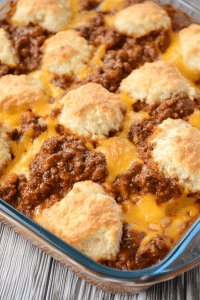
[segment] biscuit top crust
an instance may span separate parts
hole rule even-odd
[[[37,24],[46,29],[53,32],[57,32],[63,29],[71,20],[71,14],[69,2],[68,0],[19,0],[16,7],[16,11],[11,20],[14,25],[21,26],[25,26],[32,22],[32,23]]]
[[[200,190],[200,131],[196,128],[193,127],[188,123],[182,120],[177,120],[167,119],[160,125],[156,129],[154,133],[152,142],[154,146],[153,155],[154,159],[158,164],[159,169],[167,176],[171,176],[179,179],[179,183],[185,187],[187,187],[190,191],[195,192]]]
[[[77,89],[70,92],[65,96],[63,98],[64,107],[59,120],[61,124],[70,129],[73,133],[84,136],[93,138],[97,137],[102,138],[108,135],[110,130],[119,130],[122,121],[124,117],[123,113],[126,109],[125,105],[123,101],[119,96],[109,92],[104,88],[100,85],[95,83],[89,83]]]
[[[191,24],[190,26],[186,28],[181,30],[179,33],[181,49],[182,54],[184,61],[189,69],[196,69],[200,70],[200,25],[198,24]]]
[[[197,94],[197,91],[190,83],[186,78],[182,76],[180,72],[170,63],[161,60],[150,63],[146,63],[140,68],[132,71],[130,75],[121,82],[119,89],[122,92],[127,92],[131,98],[138,100],[144,101],[149,104],[153,104],[158,103],[162,101],[178,94],[184,91],[192,101]]]
[[[50,38],[46,40],[42,48],[44,54],[43,59],[43,67],[48,67],[50,71],[59,75],[63,74],[67,74],[72,75],[80,73],[82,69],[86,67],[86,63],[88,63],[90,58],[91,58],[92,46],[88,45],[87,41],[84,38],[80,37],[78,33],[74,30],[69,30],[67,31],[62,31],[58,33]]]
[[[6,31],[5,33],[4,29],[0,28],[0,50],[1,48],[0,55],[0,60],[2,64],[6,64],[11,67],[15,67],[17,65],[18,61],[18,59],[16,55],[15,54],[14,49],[12,49],[12,46],[10,41],[7,36]]]
[[[7,125],[0,122],[0,170],[5,165],[7,161],[11,159],[10,144],[10,142],[8,138],[7,132],[8,132],[10,128]]]
[[[43,101],[47,101],[47,97],[44,93],[44,87],[42,83],[26,75],[7,75],[0,78],[0,91],[1,89],[0,98],[0,108],[4,109],[8,109],[12,107],[23,107],[24,110],[31,108],[31,105],[35,103]]]
[[[171,21],[167,13],[156,3],[151,1],[148,1],[143,3],[130,6],[123,10],[122,10],[116,14],[115,23],[116,28],[122,33],[129,35],[132,35],[137,38],[144,36],[148,34],[153,31],[161,30],[163,28],[169,29],[171,26]]]
[[[82,251],[89,256],[96,260],[102,258],[110,257],[115,254],[119,247],[119,243],[122,232],[122,213],[120,207],[111,196],[105,193],[100,185],[91,181],[84,181],[74,184],[73,188],[61,201],[56,203],[51,207],[43,210],[42,215],[37,220],[37,222],[69,244]]]

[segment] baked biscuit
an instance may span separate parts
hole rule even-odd
[[[104,88],[100,85],[95,83],[89,83],[77,89],[70,92],[63,97],[64,107],[60,116],[59,122],[69,129],[74,133],[83,136],[93,138],[102,138],[106,137],[109,133],[111,131],[119,130],[122,121],[124,117],[123,113],[126,109],[123,101],[120,97],[116,95],[111,93]]]
[[[129,35],[132,35],[137,38],[144,36],[148,34],[153,31],[157,31],[163,28],[169,29],[171,26],[171,21],[167,13],[156,3],[151,1],[148,1],[143,3],[130,6],[123,10],[117,13],[115,19],[115,25],[119,32]]]
[[[42,101],[47,101],[47,97],[44,92],[44,88],[42,83],[29,76],[25,75],[7,75],[0,78],[0,108],[4,109],[8,109],[12,107],[23,107],[24,110],[31,108],[31,105],[38,102],[39,103]]]
[[[161,60],[151,63],[146,63],[140,68],[132,71],[130,75],[121,82],[119,89],[122,92],[128,92],[131,98],[138,100],[144,101],[149,104],[153,104],[158,103],[164,100],[174,96],[184,91],[192,101],[197,94],[196,88],[192,87],[189,81],[184,77],[180,73],[173,65],[167,62]]]
[[[0,60],[2,64],[5,64],[11,67],[13,67],[17,66],[18,60],[17,56],[16,56],[14,51],[12,48],[11,42],[10,41],[7,37],[6,32],[5,33],[4,29],[0,28],[0,50],[1,48],[0,55]]]
[[[182,54],[184,61],[189,69],[196,69],[200,70],[200,25],[198,24],[191,24],[190,26],[186,28],[181,30],[179,33],[181,49]]]
[[[119,249],[120,240],[122,233],[122,213],[120,207],[111,196],[105,193],[100,185],[91,181],[84,181],[75,184],[72,190],[59,202],[58,202],[51,207],[43,210],[41,217],[37,218],[37,222],[51,232],[62,239],[66,242],[95,260],[105,259],[109,259],[115,255]]]
[[[167,176],[178,178],[180,184],[188,189],[192,192],[200,191],[200,132],[197,128],[193,127],[188,123],[180,119],[176,120],[171,119],[167,119],[160,125],[156,129],[154,133],[152,142],[154,146],[153,152],[152,152],[154,159],[158,164],[159,169]]]
[[[25,26],[30,23],[37,24],[46,29],[53,32],[57,32],[63,29],[71,20],[71,14],[69,2],[68,0],[19,0],[16,7],[16,11],[12,18],[12,24],[19,26]]]
[[[46,40],[42,48],[44,54],[43,59],[43,66],[48,67],[50,71],[59,75],[66,74],[72,75],[80,73],[82,69],[86,67],[86,63],[88,63],[91,57],[92,48],[83,37],[80,37],[78,33],[74,30],[69,30],[67,31],[62,31],[58,33],[50,38]]]
[[[0,170],[6,163],[8,161],[11,159],[10,144],[7,133],[9,131],[9,127],[6,125],[0,122]]]

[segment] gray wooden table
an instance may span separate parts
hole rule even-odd
[[[24,299],[39,300],[47,299],[56,300],[170,300],[196,300],[200,299],[200,267],[197,267],[190,271],[179,276],[172,280],[154,286],[145,292],[139,294],[129,295],[116,295],[104,292],[96,287],[89,284],[70,271],[61,264],[56,261],[16,233],[4,224],[0,222],[0,300],[26,300]]]

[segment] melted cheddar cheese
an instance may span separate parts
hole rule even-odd
[[[164,235],[171,238],[172,241],[176,241],[184,231],[188,224],[199,215],[199,208],[192,197],[188,197],[186,192],[180,198],[171,200],[159,206],[156,202],[156,195],[132,195],[123,205],[124,222],[129,223],[135,231],[145,232],[146,236],[142,242],[145,245],[155,237],[159,235]],[[127,171],[131,166],[135,162],[143,163],[139,156],[135,145],[129,141],[127,135],[134,120],[144,118],[149,119],[148,113],[144,112],[135,113],[132,108],[132,104],[136,102],[125,93],[120,95],[126,104],[127,110],[123,126],[117,137],[99,140],[99,145],[94,151],[101,152],[105,155],[109,174],[105,185],[111,185],[116,178],[122,173]],[[44,140],[58,134],[55,129],[57,122],[48,117],[53,108],[61,106],[61,101],[57,100],[54,104],[42,103],[33,106],[32,110],[44,118],[44,122],[48,125],[48,130],[42,134],[32,142],[32,130],[27,130],[21,142],[11,142],[11,148],[15,158],[5,170],[1,182],[10,174],[29,174],[29,163],[36,153],[39,152]],[[198,79],[200,79],[200,71],[188,69],[181,58],[178,34],[171,32],[171,44],[165,54],[160,54],[161,58],[174,64],[184,76],[194,83]],[[47,96],[55,98],[63,94],[63,90],[52,83],[53,76],[46,68],[29,74],[45,84]],[[64,29],[73,28],[87,21],[97,13],[93,11],[80,13],[78,4],[81,0],[71,0],[71,7],[74,21]],[[19,126],[19,118],[23,111],[20,109],[11,109],[7,111],[0,110],[0,120],[14,128]],[[93,66],[103,64],[102,58],[105,54],[105,46],[99,46],[89,64],[89,68],[83,70],[80,76],[83,80],[89,74],[94,72]],[[124,0],[104,0],[100,6],[103,11],[120,8]],[[189,122],[200,130],[200,111],[195,111],[189,118]],[[113,25],[113,17],[106,17],[107,26]],[[35,214],[41,211],[37,206]]]
[[[161,58],[166,61],[172,63],[180,72],[184,76],[188,79],[189,79],[192,84],[194,85],[194,81],[195,82],[200,79],[200,71],[196,69],[190,69],[184,62],[181,53],[180,42],[179,38],[178,33],[171,32],[171,43],[169,47],[165,53],[163,54],[161,54]],[[196,86],[197,88],[199,87],[197,86]]]
[[[134,205],[134,198],[133,201],[127,201],[124,205],[124,221],[132,225],[133,229],[137,231],[142,231],[146,233],[146,238],[142,243],[147,243],[152,236],[163,235],[170,237],[174,241],[178,239],[186,227],[187,223],[194,219],[198,217],[199,213],[199,206],[195,203],[196,199],[187,197],[188,191],[186,190],[182,196],[176,199],[173,199],[159,206],[156,204],[156,195],[147,195],[142,197]],[[139,197],[135,196],[136,200]]]
[[[116,178],[116,177],[122,173],[127,171],[131,166],[133,162],[138,162],[142,163],[142,160],[139,158],[136,147],[130,141],[126,139],[122,139],[118,137],[113,137],[102,141],[100,146],[95,149],[95,151],[100,152],[101,152],[105,155],[109,174],[107,180],[108,183],[112,183]]]

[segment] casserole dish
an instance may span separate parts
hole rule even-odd
[[[167,256],[167,257],[158,264],[150,268],[138,271],[122,271],[116,270],[102,266],[88,258],[53,235],[36,223],[1,200],[1,220],[13,228],[18,232],[52,256],[74,271],[85,279],[108,291],[118,293],[126,293],[140,290],[148,287],[157,282],[171,278],[197,264],[199,260],[199,250],[196,241],[198,241],[197,235],[199,230],[199,224],[197,220]],[[176,2],[178,6],[182,3]],[[195,245],[194,248],[190,245]],[[195,14],[199,15],[196,11]]]

